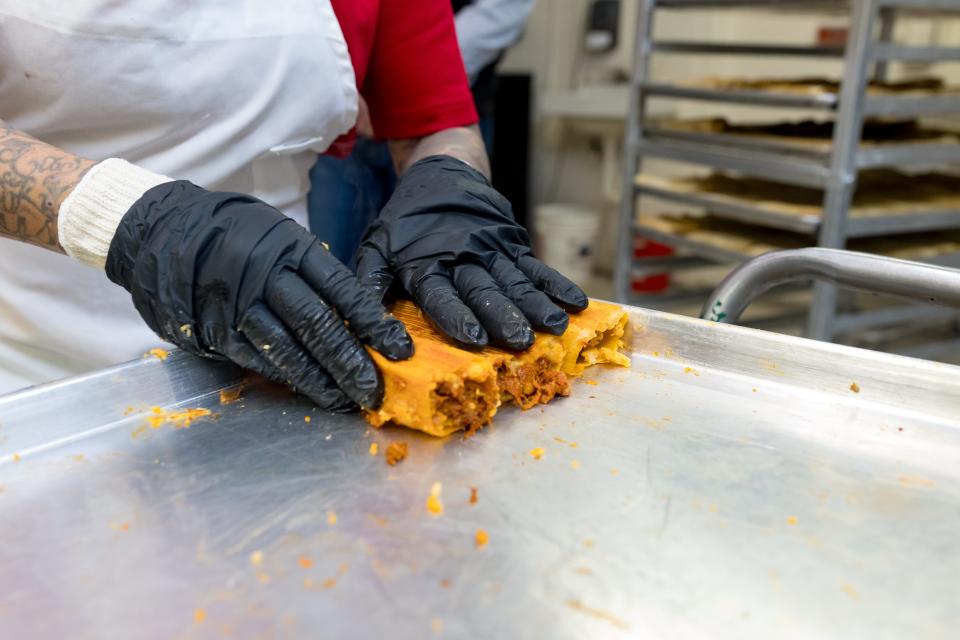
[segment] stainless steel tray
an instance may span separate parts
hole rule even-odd
[[[236,404],[219,405],[219,390],[242,380],[239,371],[175,353],[0,398],[0,638],[380,637],[561,638],[661,637],[666,638],[941,638],[955,635],[960,615],[960,368],[633,309],[633,368],[593,371],[575,385],[574,396],[525,413],[505,408],[492,426],[470,439],[437,440],[399,429],[370,430],[357,415],[327,416],[277,386],[251,383]],[[151,406],[209,408],[216,414],[184,428],[151,428],[144,419]],[[383,450],[394,439],[410,443],[410,457],[395,468],[384,463]],[[434,483],[442,483],[443,514],[432,517],[425,503]],[[489,544],[477,549],[474,538],[478,528],[489,532]]]

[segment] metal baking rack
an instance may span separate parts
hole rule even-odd
[[[937,15],[945,11],[960,16],[960,0],[857,0],[839,1],[761,0],[640,0],[624,163],[624,178],[615,284],[618,300],[652,304],[654,297],[640,299],[629,290],[632,275],[645,271],[643,260],[633,258],[634,232],[686,251],[685,256],[740,263],[744,256],[637,225],[637,196],[645,195],[672,202],[705,207],[711,214],[761,226],[783,229],[810,235],[810,246],[841,248],[852,238],[960,228],[960,209],[937,209],[914,213],[847,219],[860,170],[881,167],[914,168],[960,164],[960,144],[896,142],[861,147],[860,134],[865,117],[913,117],[960,114],[960,92],[889,94],[866,92],[869,78],[885,80],[889,61],[960,61],[960,48],[908,46],[891,41],[897,14]],[[654,40],[652,26],[657,9],[706,9],[727,7],[847,13],[850,18],[847,46],[817,47]],[[768,142],[758,144],[744,136],[668,131],[646,121],[647,100],[652,97],[818,110],[831,116],[835,124],[829,152],[802,150]],[[755,55],[843,58],[844,64],[840,90],[805,93],[725,89],[655,82],[650,79],[650,61],[652,54]],[[785,215],[756,203],[737,202],[708,194],[685,192],[642,182],[641,161],[647,156],[699,165],[785,183],[823,189],[822,215],[810,216]],[[837,290],[830,285],[816,284],[806,324],[806,336],[829,341],[837,335]],[[855,318],[843,317],[844,331],[858,327]],[[876,318],[863,313],[864,327],[875,326]],[[904,319],[917,317],[916,309],[902,308]],[[954,263],[955,256],[947,256],[938,262]]]

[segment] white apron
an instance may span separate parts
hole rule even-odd
[[[309,167],[337,136],[352,128],[357,114],[357,91],[347,47],[329,0],[0,0],[0,119],[48,143],[95,160],[118,156],[158,173],[192,181],[207,188],[247,193],[263,199],[305,225]],[[103,273],[59,254],[0,238],[0,393],[135,358],[163,342],[140,320],[127,292],[111,283]]]

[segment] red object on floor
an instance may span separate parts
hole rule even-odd
[[[654,273],[644,277],[634,277],[631,282],[631,291],[638,293],[654,293],[661,292],[668,288],[670,282],[669,273]],[[669,246],[640,237],[636,237],[634,241],[634,257],[641,266],[644,258],[669,256],[674,254],[674,250]]]

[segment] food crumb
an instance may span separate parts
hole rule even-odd
[[[249,558],[252,565],[258,567],[262,565],[263,559],[263,551],[258,550],[251,553]]]
[[[311,416],[307,415],[308,416],[304,416],[304,422],[306,423],[310,423],[311,421]]]
[[[795,516],[788,516],[786,519],[787,524],[793,526],[797,524],[798,524],[798,518]]]
[[[327,521],[328,525],[332,526],[337,524],[337,516],[335,512],[330,509],[327,513]]]
[[[489,536],[487,532],[483,529],[478,528],[475,534],[475,543],[478,548],[482,548],[487,544],[489,540]]]
[[[594,545],[594,541],[591,539],[585,539],[583,542],[583,546],[588,548],[592,548]]]
[[[165,349],[159,348],[155,348],[150,350],[145,356],[148,357],[152,356],[162,361],[166,360],[169,354],[169,352]]]
[[[21,457],[19,453],[14,453],[12,456],[13,463],[14,462],[19,462],[21,459]]]
[[[576,459],[575,459],[571,461],[571,468],[575,470],[576,470],[580,469],[582,465],[580,461]]]
[[[194,616],[193,616],[195,624],[200,624],[204,622],[206,618],[206,612],[203,608],[199,608],[194,611]]]
[[[84,454],[77,454],[73,456],[73,459],[78,462],[81,462],[85,460],[85,458]]]
[[[323,581],[322,585],[324,589],[330,589],[336,586],[336,578],[328,578]]]
[[[148,424],[154,429],[158,429],[166,423],[172,424],[175,429],[185,428],[189,428],[194,420],[212,415],[211,410],[206,408],[186,409],[179,411],[167,412],[164,408],[157,406],[151,407],[151,414],[147,418]]]
[[[388,465],[394,466],[405,459],[407,457],[409,449],[407,443],[399,441],[396,441],[389,444],[386,451],[385,458]]]
[[[470,496],[469,503],[472,505],[478,502],[478,487],[470,487]]]
[[[129,415],[135,412],[137,410],[132,406],[127,406],[123,411],[123,415]]]
[[[451,587],[451,581],[448,579],[441,579],[439,584],[441,588],[447,589]]]
[[[259,573],[257,576],[258,581],[262,584],[266,584],[270,582],[271,578],[269,574],[265,573]]]
[[[528,452],[530,456],[537,460],[541,459],[545,452],[545,450],[541,447],[537,447],[532,449]]]
[[[700,373],[695,369],[689,366],[684,368],[684,373],[687,374],[692,374],[695,376],[699,377]]]
[[[179,331],[187,337],[191,337],[192,333],[192,330],[189,324],[184,324],[179,327]]]
[[[619,470],[616,468],[611,468],[610,470],[610,474],[614,476],[618,475],[619,474]]]
[[[443,629],[443,621],[438,618],[433,618],[431,621],[431,628],[434,633],[438,634],[442,633]]]
[[[595,380],[591,379],[587,380],[586,379],[586,384],[593,386],[597,386],[598,384],[599,383]]]
[[[378,455],[378,449],[379,451],[378,443],[376,442],[372,442],[369,447],[369,455],[374,456]]]
[[[854,393],[858,393],[860,392],[860,388],[858,384],[854,382],[850,385],[849,389]]]
[[[584,575],[592,575],[593,573],[592,569],[588,567],[578,567],[574,570],[577,574]]]
[[[242,391],[242,386],[238,386],[232,388],[219,390],[219,401],[221,405],[228,405],[238,400]]]
[[[442,485],[440,482],[435,482],[432,486],[426,504],[427,509],[432,515],[437,516],[443,512],[443,507],[441,499]]]
[[[307,569],[312,567],[314,563],[312,559],[301,555],[297,561],[300,567]]]
[[[752,388],[752,392],[754,393],[757,393],[757,388]]]

